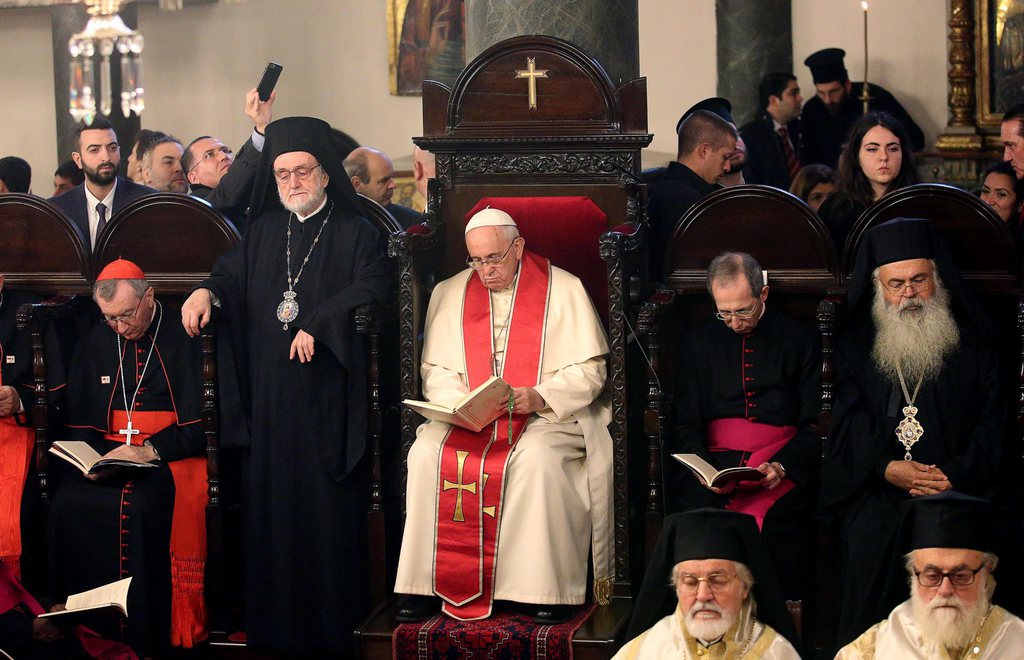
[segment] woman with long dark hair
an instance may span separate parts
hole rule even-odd
[[[838,249],[842,250],[848,233],[859,216],[872,204],[891,191],[914,184],[919,181],[905,128],[892,115],[882,112],[872,112],[863,116],[851,127],[849,137],[839,161],[836,189],[819,210],[819,215],[827,225]]]
[[[1021,209],[1024,202],[1024,180],[1017,179],[1014,170],[1008,162],[1001,162],[989,167],[985,172],[982,178],[983,183],[979,196],[1007,225],[1015,239],[1019,240],[1021,236]]]

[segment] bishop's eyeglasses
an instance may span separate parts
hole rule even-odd
[[[738,318],[744,320],[751,318],[755,314],[757,307],[757,301],[751,307],[733,311],[716,311],[715,316],[719,321],[728,322],[734,318]]]
[[[907,280],[897,280],[892,284],[878,280],[882,287],[890,294],[894,296],[898,296],[902,295],[908,287],[916,294],[929,289],[931,285],[931,276],[927,274],[922,274]]]
[[[103,319],[108,323],[114,325],[121,323],[128,324],[136,318],[144,298],[144,295],[139,301],[135,310],[129,313],[114,316],[105,314],[102,315]]]
[[[274,170],[273,174],[276,180],[282,184],[288,183],[293,175],[301,181],[308,180],[314,171],[322,165],[318,164],[312,167],[298,167],[290,170],[284,169]]]
[[[986,564],[984,561],[978,568],[972,569],[965,567],[961,567],[948,572],[941,571],[935,568],[927,568],[921,571],[912,569],[921,587],[936,588],[940,586],[945,578],[949,578],[952,585],[958,587],[963,587],[971,585],[975,581],[976,575]]]
[[[736,578],[735,574],[716,573],[712,573],[705,577],[699,577],[693,574],[683,573],[677,578],[677,582],[679,589],[686,593],[695,593],[699,588],[700,582],[706,582],[709,588],[714,592],[721,592],[727,589]]]
[[[518,238],[512,241],[500,257],[492,256],[484,258],[469,257],[466,261],[467,265],[475,270],[479,270],[488,266],[495,266],[501,264],[505,259],[507,255]]]

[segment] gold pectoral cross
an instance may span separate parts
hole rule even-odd
[[[465,520],[463,509],[463,491],[468,491],[476,495],[476,481],[467,484],[463,484],[463,473],[466,459],[469,455],[469,451],[456,451],[457,461],[457,484],[447,480],[443,480],[443,491],[457,489],[456,505],[453,518],[453,522],[464,522]]]
[[[547,78],[547,69],[537,70],[535,67],[535,58],[527,57],[527,70],[516,70],[516,79],[528,78],[528,97],[529,109],[537,109],[536,78]]]

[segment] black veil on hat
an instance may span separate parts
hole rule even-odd
[[[755,518],[747,514],[714,508],[706,508],[667,516],[664,520],[663,529],[650,558],[631,618],[627,639],[634,638],[674,611],[677,601],[674,589],[669,583],[673,567],[680,562],[695,559],[719,559],[741,562],[750,569],[755,581],[751,594],[757,605],[757,618],[797,645],[798,641],[793,623],[783,600],[774,571],[764,552]]]
[[[266,140],[258,166],[250,208],[249,217],[255,219],[264,211],[282,208],[273,176],[273,164],[276,158],[282,154],[297,151],[304,151],[313,155],[329,176],[327,195],[342,212],[363,216],[362,206],[343,166],[343,159],[335,147],[332,138],[330,125],[321,119],[310,117],[288,117],[271,122],[266,129]]]
[[[721,97],[713,97],[702,100],[690,107],[681,117],[678,121],[676,127],[676,133],[678,134],[682,127],[683,122],[698,110],[706,110],[720,117],[729,123],[735,125],[731,112],[732,105],[728,99]]]
[[[870,305],[873,289],[872,274],[875,269],[883,265],[899,261],[922,258],[933,260],[942,282],[951,295],[953,303],[961,306],[970,316],[979,328],[987,331],[988,325],[987,318],[980,305],[964,283],[935,225],[931,220],[920,218],[896,218],[871,228],[865,233],[858,248],[848,290],[847,304],[850,318],[858,316],[854,311],[860,303]]]

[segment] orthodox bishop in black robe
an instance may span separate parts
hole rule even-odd
[[[359,202],[331,142],[328,125],[319,119],[295,117],[271,122],[256,183],[248,233],[239,247],[222,257],[190,302],[208,288],[225,313],[240,360],[237,367],[251,423],[250,475],[246,551],[246,624],[249,645],[284,652],[349,653],[353,629],[366,609],[366,538],[364,529],[368,498],[362,459],[365,447],[367,403],[363,345],[354,329],[352,312],[359,306],[383,301],[389,292],[389,270],[379,247],[377,230],[361,216]],[[287,197],[316,198],[312,208],[294,213],[281,209],[277,191]],[[304,166],[283,169],[287,181],[275,185],[283,161],[299,153]],[[301,188],[324,180],[314,195],[301,194]]]
[[[875,579],[892,559],[885,551],[897,523],[900,503],[919,493],[895,486],[885,475],[904,461],[937,470],[948,479],[939,488],[951,487],[963,493],[989,498],[996,492],[1005,412],[991,330],[979,306],[961,280],[930,221],[898,218],[868,231],[861,245],[848,298],[848,316],[837,343],[835,405],[823,469],[821,507],[838,525],[841,569],[839,644],[845,644],[886,615],[893,604],[905,598],[905,585],[897,594],[881,594]],[[923,291],[938,290],[938,276],[949,294],[951,311],[960,339],[947,351],[937,374],[919,380],[908,375],[904,392],[899,379],[884,374],[874,353],[879,330],[871,309],[873,295],[883,295],[873,273],[879,266],[915,259],[931,259],[936,267],[931,279],[915,285]],[[924,432],[916,442],[897,434],[897,429],[906,430],[907,408],[917,408],[913,415]],[[906,281],[899,295],[907,296]]]
[[[133,340],[114,332],[123,322],[98,324],[76,347],[69,374],[67,432],[62,439],[88,442],[100,455],[125,446],[127,437],[133,446],[149,445],[156,453],[155,468],[120,468],[93,482],[54,457],[50,465],[61,470],[60,481],[50,512],[49,535],[52,594],[59,599],[131,576],[124,640],[143,656],[162,652],[171,642],[188,647],[205,637],[202,587],[205,552],[205,438],[199,421],[202,384],[200,344],[189,339],[177,319],[177,310],[167,309],[153,299],[150,287],[129,322],[139,323],[148,309],[152,319]],[[98,631],[111,639],[123,638],[121,629]],[[172,638],[172,572],[174,576],[175,627]],[[145,280],[135,265],[137,274],[130,278]],[[189,493],[179,492],[175,484],[180,484]],[[172,544],[172,518],[176,543]],[[131,264],[120,259],[113,264]]]

